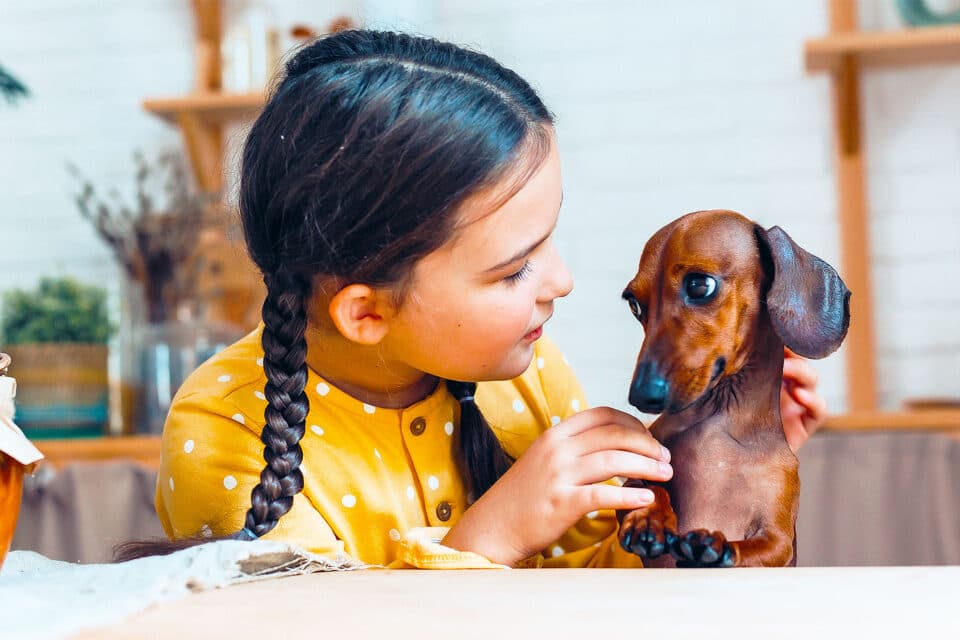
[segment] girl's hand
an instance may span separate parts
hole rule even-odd
[[[608,407],[599,407],[580,412],[543,433],[498,481],[468,509],[443,540],[444,545],[461,550],[477,552],[494,562],[511,566],[539,552],[562,535],[586,513],[601,509],[635,509],[653,502],[653,493],[647,489],[598,484],[617,476],[664,481],[672,476],[669,452],[653,438],[641,422],[628,414]]]
[[[823,423],[826,416],[826,402],[816,391],[818,375],[809,362],[785,347],[784,351],[785,357],[780,398],[781,414],[785,436],[792,450],[796,452]]]

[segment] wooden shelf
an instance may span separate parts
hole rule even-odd
[[[846,59],[853,57],[862,67],[889,67],[922,64],[960,62],[960,24],[934,27],[918,27],[906,30],[866,32],[856,31],[840,31],[821,38],[808,40],[804,48],[806,69],[811,72],[826,71],[835,72],[841,69]]]
[[[826,36],[805,41],[804,58],[808,72],[829,72],[832,89],[832,106],[834,126],[834,150],[841,257],[840,272],[853,295],[850,302],[851,322],[845,345],[845,357],[847,364],[847,402],[851,416],[832,419],[843,428],[859,428],[851,425],[872,425],[889,424],[892,428],[923,423],[925,414],[879,412],[872,284],[869,209],[860,84],[861,71],[870,68],[953,62],[960,62],[960,25],[921,27],[892,31],[858,31],[857,0],[827,0],[830,30]],[[947,413],[927,416],[948,421],[943,428],[953,428]]]
[[[41,464],[60,468],[71,463],[94,463],[127,460],[133,461],[154,469],[159,468],[160,454],[160,436],[152,435],[139,435],[92,438],[37,440],[33,442],[45,457]]]
[[[146,110],[173,124],[179,124],[182,113],[199,116],[204,122],[221,124],[234,120],[248,118],[257,114],[262,108],[265,102],[265,95],[261,92],[237,94],[229,93],[208,92],[189,95],[180,97],[154,98],[145,99],[142,104]]]
[[[946,409],[928,409],[905,411],[860,411],[841,415],[829,416],[824,424],[822,429],[841,431],[913,430],[955,431],[960,434],[960,409],[948,408]]]

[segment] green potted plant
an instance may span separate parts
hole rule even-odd
[[[3,294],[0,327],[0,346],[12,357],[18,383],[16,420],[26,434],[33,438],[101,435],[106,424],[108,408],[107,342],[113,330],[108,317],[105,291],[98,287],[84,285],[71,278],[42,278],[35,290],[11,290]]]

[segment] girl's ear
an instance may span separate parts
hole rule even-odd
[[[345,287],[333,296],[329,304],[328,310],[331,318],[340,333],[349,340],[364,345],[373,345],[378,343],[388,334],[389,320],[393,312],[392,307],[384,293],[362,284],[352,284]]]

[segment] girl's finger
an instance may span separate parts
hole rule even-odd
[[[807,387],[811,388],[815,387],[818,381],[818,375],[815,369],[805,360],[798,358],[789,358],[784,361],[783,372],[783,378],[797,386]]]
[[[799,450],[809,437],[807,430],[803,423],[803,419],[797,419],[784,422],[784,431],[787,442],[794,454]]]
[[[574,507],[583,514],[602,509],[626,509],[630,510],[640,508],[649,505],[654,501],[655,497],[651,490],[644,488],[624,487],[608,484],[591,484],[579,488],[574,494]]]
[[[609,407],[602,406],[588,409],[579,412],[565,419],[549,430],[565,436],[573,436],[589,429],[608,424],[620,424],[628,428],[647,430],[642,422],[629,414]]]
[[[609,450],[619,450],[652,458],[666,462],[670,460],[669,451],[658,442],[645,427],[629,427],[619,424],[606,424],[582,432],[576,435],[572,442],[576,449],[576,454],[581,456],[597,452]]]
[[[575,484],[591,484],[607,481],[615,477],[625,477],[656,481],[667,481],[673,476],[673,470],[669,463],[625,451],[614,451],[608,450],[595,452],[581,457],[576,461],[572,479]]]
[[[794,388],[793,395],[795,399],[805,410],[803,417],[805,426],[807,426],[808,422],[815,423],[817,427],[825,418],[827,413],[826,401],[818,394],[806,388]]]

